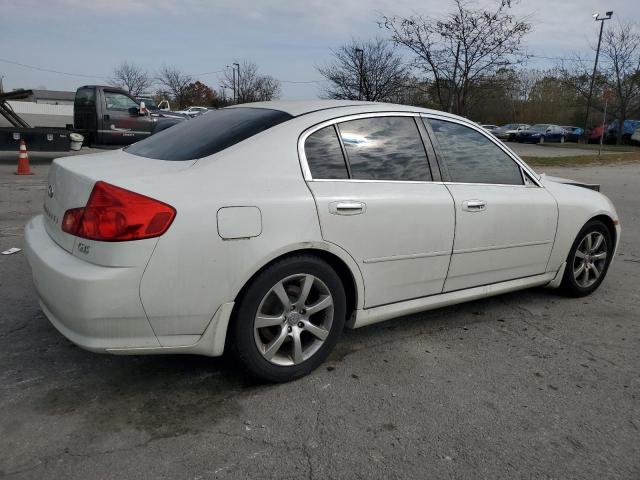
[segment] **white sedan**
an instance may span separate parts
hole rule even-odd
[[[475,123],[451,114],[400,105],[339,101],[255,103],[215,110],[118,151],[57,159],[51,166],[43,213],[26,225],[26,249],[41,307],[53,325],[75,344],[95,352],[118,354],[188,353],[217,356],[230,348],[252,374],[270,381],[286,381],[305,375],[322,363],[336,343],[345,325],[354,328],[412,313],[543,284],[577,297],[592,293],[603,282],[620,237],[619,219],[611,202],[593,186],[536,174],[508,147]]]

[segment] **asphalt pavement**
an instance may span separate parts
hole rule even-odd
[[[618,254],[602,287],[590,297],[570,300],[545,289],[532,289],[398,319],[345,333],[328,361],[309,377],[283,385],[260,385],[245,378],[229,360],[190,356],[107,356],[82,351],[59,334],[47,321],[38,306],[23,252],[0,257],[0,478],[33,479],[211,479],[215,478],[342,479],[354,478],[559,479],[640,479],[640,196],[640,165],[624,165],[539,169],[551,174],[599,184],[616,205],[622,222],[622,239]],[[0,250],[23,246],[22,228],[29,217],[40,211],[46,183],[47,162],[34,165],[35,176],[13,176],[14,164],[0,161]]]

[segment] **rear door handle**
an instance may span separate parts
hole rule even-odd
[[[355,215],[364,213],[366,210],[366,203],[358,201],[345,200],[343,201],[330,202],[329,207],[329,212],[333,214],[342,215]]]
[[[471,199],[473,200],[469,200],[463,201],[462,205],[462,209],[466,211],[472,212],[476,212],[483,211],[487,208],[487,202],[483,200]]]

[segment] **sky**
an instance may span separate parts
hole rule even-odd
[[[176,67],[218,90],[221,82],[218,72],[235,61],[248,60],[257,64],[262,73],[271,75],[282,81],[282,99],[317,98],[325,84],[315,67],[331,60],[331,51],[353,39],[367,40],[376,36],[387,37],[387,32],[376,25],[380,15],[404,15],[417,14],[442,17],[451,9],[450,0],[110,0],[0,0],[0,69],[5,91],[17,88],[45,88],[57,90],[74,90],[80,85],[104,83],[115,66],[124,60],[136,63],[154,73],[163,63]],[[566,57],[578,53],[588,55],[597,38],[599,22],[594,22],[591,13],[614,10],[614,21],[640,21],[640,0],[521,0],[512,10],[519,16],[527,16],[534,29],[525,39],[524,50],[540,57]],[[556,61],[542,58],[532,58],[526,65],[531,68],[551,67]],[[16,65],[6,61],[73,74],[57,74]],[[496,5],[493,0],[475,0],[478,7]]]

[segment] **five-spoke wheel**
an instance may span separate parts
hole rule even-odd
[[[590,294],[599,286],[607,272],[613,251],[613,240],[610,232],[604,223],[598,220],[591,220],[580,231],[569,253],[561,286],[564,292],[572,296],[582,296]]]
[[[249,284],[240,298],[231,331],[235,350],[244,366],[257,377],[271,381],[288,381],[304,375],[316,368],[327,356],[335,344],[344,326],[346,314],[346,298],[341,279],[330,265],[318,257],[307,255],[299,255],[285,258],[274,263],[258,274]]]
[[[258,349],[266,359],[272,363],[285,366],[299,364],[312,356],[322,345],[328,336],[334,316],[333,299],[330,291],[323,281],[311,274],[297,274],[285,278],[277,282],[262,299],[254,320],[254,337]]]

